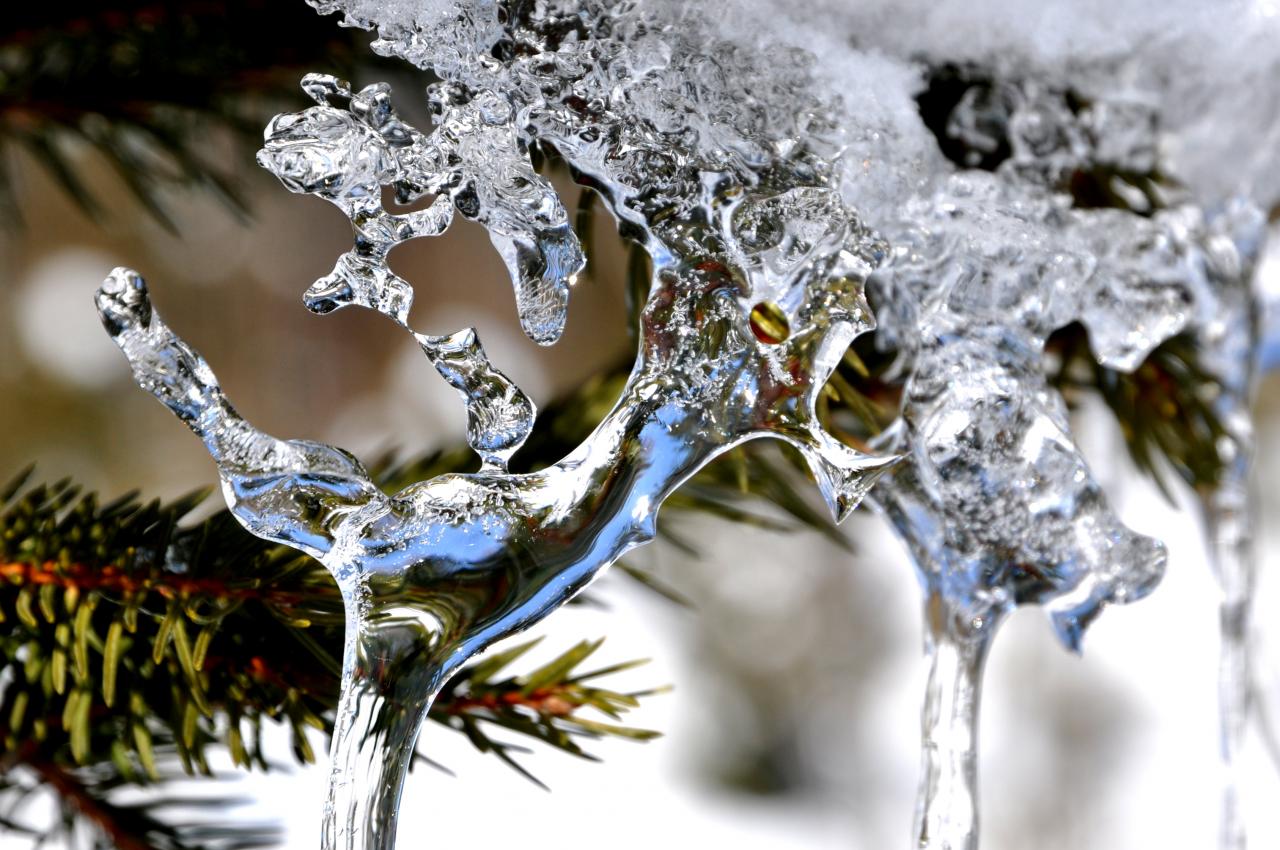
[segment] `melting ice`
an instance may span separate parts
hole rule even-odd
[[[1123,92],[1099,91],[1097,66],[1085,73],[1042,44],[1002,61],[990,35],[969,41],[917,22],[955,17],[945,2],[925,16],[896,17],[874,2],[850,11],[821,4],[785,16],[764,3],[712,9],[671,2],[440,0],[312,0],[318,10],[377,33],[374,49],[431,71],[429,129],[401,121],[385,83],[357,90],[323,73],[302,80],[315,106],[272,120],[257,160],[291,191],[324,197],[351,219],[355,244],[303,296],[308,309],[324,314],[351,304],[380,312],[407,331],[467,406],[467,440],[484,462],[477,475],[444,475],[387,496],[342,449],[263,435],[234,412],[207,364],[161,322],[137,273],[117,269],[98,293],[99,311],[140,382],[200,436],[218,465],[228,503],[251,532],[313,553],[335,574],[348,602],[348,639],[324,830],[325,848],[391,848],[406,761],[434,692],[466,658],[557,608],[627,549],[651,539],[662,498],[719,453],[749,438],[777,437],[801,450],[836,517],[843,517],[901,454],[871,498],[904,540],[922,577],[930,663],[917,847],[976,847],[976,725],[983,660],[1000,620],[1018,603],[1044,604],[1061,639],[1072,648],[1106,603],[1137,600],[1159,581],[1165,552],[1116,518],[1072,438],[1065,405],[1043,376],[1044,341],[1061,326],[1081,322],[1100,364],[1129,371],[1172,334],[1192,333],[1220,385],[1228,479],[1206,499],[1226,602],[1247,623],[1249,400],[1253,353],[1248,278],[1262,219],[1246,198],[1199,207],[1190,193],[1153,179],[1166,140],[1192,164],[1198,123],[1170,107],[1178,87],[1159,75],[1127,74]],[[560,338],[584,255],[560,197],[531,161],[535,145],[554,150],[641,240],[655,263],[636,367],[614,409],[579,448],[544,472],[512,476],[505,465],[533,428],[534,404],[487,358],[473,329],[429,337],[407,327],[414,289],[386,265],[396,244],[445,232],[456,214],[482,224],[508,269],[523,331],[541,345]],[[877,344],[892,353],[904,396],[899,419],[870,456],[844,446],[816,423],[814,399],[854,337],[874,326],[861,289],[868,280],[879,306]],[[924,87],[921,55],[932,68],[952,61],[987,63],[991,83],[969,88],[940,133],[923,125],[914,100]],[[1237,742],[1247,652],[1240,632],[1224,644],[1224,730]],[[1085,209],[1071,181],[1097,170],[1126,177],[1106,185],[1125,199],[1116,209]],[[749,318],[754,310],[782,317],[777,338],[758,339]],[[402,202],[434,197],[420,212],[390,213],[380,201],[385,186]],[[952,142],[967,153],[953,165],[943,154]],[[1196,188],[1222,187],[1196,171]],[[1095,64],[1124,61],[1102,50]]]

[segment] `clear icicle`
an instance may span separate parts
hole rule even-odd
[[[1256,566],[1253,551],[1253,506],[1246,474],[1245,478],[1225,482],[1215,490],[1202,496],[1202,508],[1209,540],[1209,556],[1221,594],[1219,605],[1220,636],[1218,686],[1220,721],[1220,750],[1222,762],[1222,806],[1219,846],[1224,850],[1242,850],[1247,846],[1245,823],[1240,807],[1240,755],[1250,717],[1253,681],[1250,646],[1251,613]],[[1237,450],[1245,455],[1250,447],[1237,443]]]
[[[1218,296],[1221,278],[1242,273],[1235,245],[1256,231],[1256,211],[1244,204],[1211,228],[1199,208],[1183,203],[1142,216],[1120,210],[1075,209],[1055,188],[1065,175],[1099,165],[1139,174],[1150,170],[1157,136],[1150,109],[1135,104],[1098,102],[1077,114],[1036,81],[998,87],[999,98],[960,104],[952,118],[957,133],[997,130],[1007,134],[1011,157],[993,173],[961,171],[904,205],[899,224],[883,228],[894,250],[870,282],[882,310],[878,337],[906,378],[901,423],[881,437],[881,447],[904,452],[907,460],[871,494],[908,546],[925,587],[932,671],[925,709],[924,765],[920,791],[920,847],[976,847],[977,785],[973,765],[982,660],[997,625],[1016,604],[1045,605],[1062,643],[1078,652],[1085,629],[1107,603],[1141,599],[1158,581],[1166,558],[1161,544],[1128,530],[1111,511],[1071,438],[1065,406],[1043,377],[1044,344],[1052,332],[1074,321],[1086,326],[1097,361],[1113,369],[1134,370],[1159,343],[1188,327],[1203,337],[1205,321],[1217,330],[1220,347],[1250,345],[1235,311]],[[1223,626],[1231,632],[1245,616],[1249,581],[1237,550],[1246,544],[1242,515],[1228,506],[1239,498],[1220,489],[1214,497],[1226,589]],[[1241,636],[1229,634],[1224,642],[1224,750],[1234,752],[1247,681],[1237,675],[1246,655]],[[1248,349],[1226,352],[1221,374],[1246,381]],[[1224,394],[1223,404],[1237,406],[1245,395],[1237,385]],[[1243,441],[1223,448],[1248,454]]]
[[[254,534],[302,549],[321,560],[337,580],[346,601],[348,623],[341,708],[336,719],[331,780],[324,828],[325,848],[388,850],[393,845],[399,794],[418,730],[436,690],[467,660],[494,641],[535,623],[568,600],[625,551],[654,537],[657,507],[679,484],[716,456],[746,439],[768,435],[789,441],[826,472],[833,509],[848,510],[889,461],[830,446],[819,438],[812,417],[814,397],[829,374],[831,340],[841,352],[858,328],[861,292],[855,287],[832,290],[786,344],[762,345],[750,332],[748,313],[731,297],[739,285],[724,267],[664,269],[645,315],[644,347],[638,365],[614,410],[575,452],[546,470],[522,476],[490,470],[471,475],[441,475],[388,498],[345,451],[320,444],[278,440],[252,428],[228,404],[207,364],[171,332],[152,311],[142,279],[126,269],[116,270],[97,294],[104,323],[133,366],[137,380],[200,435],[217,464],[232,513]]]
[[[1219,480],[1198,492],[1206,529],[1209,561],[1220,589],[1219,612],[1220,635],[1218,680],[1220,753],[1222,764],[1222,804],[1219,845],[1224,850],[1243,850],[1247,845],[1247,831],[1241,807],[1241,752],[1252,713],[1253,676],[1250,640],[1256,568],[1254,545],[1255,508],[1252,475],[1254,448],[1252,402],[1260,351],[1259,306],[1252,279],[1265,226],[1258,209],[1237,200],[1207,225],[1209,287],[1198,293],[1201,302],[1194,334],[1201,366],[1216,384],[1213,407],[1224,429],[1217,446],[1222,467]]]
[[[922,713],[921,792],[917,801],[913,846],[924,850],[977,850],[979,833],[978,790],[978,734],[983,672],[996,624],[990,621],[980,624],[956,622],[947,601],[935,593],[927,597],[924,611],[925,633],[925,655],[930,667]]]
[[[413,335],[443,378],[460,393],[467,410],[467,442],[481,458],[484,471],[505,471],[510,458],[527,439],[535,420],[535,409],[531,400],[513,383],[489,363],[474,329],[467,329],[448,337],[432,337],[419,334]]]
[[[1043,603],[1063,644],[1078,651],[1083,631],[1107,603],[1138,600],[1152,589],[1162,574],[1166,554],[1158,542],[1130,531],[1114,515],[1068,434],[1065,407],[1039,372],[1038,350],[1001,329],[969,327],[962,333],[942,321],[922,348],[904,397],[904,421],[884,436],[883,448],[908,447],[905,459],[870,493],[870,502],[884,513],[909,548],[924,590],[930,678],[924,706],[922,774],[917,807],[919,848],[946,850],[977,847],[978,801],[976,732],[984,657],[1003,619],[1016,604]]]

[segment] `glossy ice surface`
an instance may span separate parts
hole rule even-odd
[[[993,171],[962,171],[941,180],[931,194],[908,199],[898,220],[881,226],[894,249],[870,282],[881,308],[878,341],[893,354],[906,383],[900,420],[879,442],[907,457],[871,495],[912,552],[924,588],[926,632],[931,668],[923,723],[924,751],[916,835],[922,847],[971,848],[977,845],[976,743],[982,667],[996,627],[1017,604],[1042,603],[1064,645],[1079,652],[1084,631],[1107,603],[1139,600],[1158,583],[1167,557],[1161,543],[1129,530],[1112,511],[1070,434],[1066,405],[1045,379],[1045,342],[1052,332],[1076,321],[1084,326],[1099,364],[1129,372],[1171,335],[1189,330],[1199,342],[1219,386],[1218,410],[1232,426],[1222,448],[1231,455],[1227,482],[1205,497],[1225,566],[1219,570],[1231,608],[1223,623],[1247,622],[1247,521],[1248,389],[1256,353],[1249,278],[1263,226],[1258,209],[1239,199],[1211,216],[1185,200],[1161,209],[1080,209],[1055,187],[1075,171],[1099,166],[1134,175],[1151,171],[1157,139],[1155,115],[1139,104],[1100,102],[1074,113],[1034,81],[960,103],[948,128],[979,150],[993,149],[982,134],[994,126],[1007,135],[1009,158]],[[1247,680],[1241,624],[1224,635],[1224,754],[1238,747]],[[1229,789],[1225,832],[1238,833]]]
[[[560,200],[529,163],[530,132],[550,141],[643,237],[655,267],[635,370],[615,408],[581,446],[558,464],[534,474],[507,475],[504,465],[533,427],[534,406],[487,360],[472,329],[441,338],[414,334],[424,353],[467,404],[469,442],[485,462],[477,475],[443,475],[389,496],[378,490],[356,460],[336,447],[270,438],[244,421],[227,402],[208,366],[154,315],[140,276],[116,269],[97,296],[104,323],[132,363],[138,380],[201,436],[218,465],[228,503],[250,532],[312,553],[336,576],[348,603],[348,641],[324,831],[325,847],[392,847],[401,783],[419,727],[435,692],[461,664],[494,641],[528,626],[567,601],[623,552],[652,538],[658,506],[673,489],[714,456],[744,440],[767,435],[790,442],[808,458],[822,492],[839,518],[848,513],[891,459],[860,454],[825,433],[814,420],[814,398],[854,336],[873,325],[861,288],[884,248],[831,187],[831,163],[801,139],[796,125],[819,120],[803,112],[802,77],[781,84],[795,95],[776,120],[734,90],[719,64],[707,63],[707,92],[723,100],[724,114],[711,124],[669,96],[677,80],[663,39],[638,35],[570,39],[562,21],[530,19],[522,32],[526,45],[507,63],[461,51],[459,77],[430,88],[436,127],[427,135],[398,120],[385,84],[354,92],[335,78],[310,74],[302,84],[318,105],[272,121],[259,160],[290,190],[324,197],[352,218],[356,245],[304,295],[308,308],[323,313],[353,304],[378,311],[406,329],[413,289],[385,264],[391,248],[408,239],[442,233],[456,212],[484,224],[511,272],[521,324],[536,342],[553,343],[565,324],[568,292],[584,258]],[[783,339],[760,341],[749,316],[762,303],[786,317]],[[420,212],[393,215],[381,205],[381,188],[390,185],[404,201],[436,195]],[[474,86],[486,74],[503,93]],[[692,58],[698,42],[678,44]]]
[[[374,48],[434,72],[428,130],[401,121],[385,83],[356,90],[330,75],[308,74],[302,86],[316,105],[272,120],[257,160],[291,191],[324,197],[351,219],[355,243],[303,297],[320,314],[353,305],[378,311],[405,329],[467,407],[467,439],[484,463],[479,474],[440,476],[389,496],[340,448],[265,436],[235,414],[206,364],[154,315],[140,276],[118,268],[98,293],[100,313],[143,385],[197,432],[218,464],[228,502],[249,531],[312,553],[334,573],[348,601],[348,639],[324,835],[325,848],[391,848],[404,769],[432,695],[465,659],[562,605],[626,550],[651,539],[661,501],[715,455],[749,438],[772,436],[800,449],[836,518],[844,517],[895,459],[871,498],[906,543],[921,577],[931,670],[923,720],[924,754],[916,846],[969,849],[977,845],[976,733],[982,666],[999,622],[1019,603],[1044,604],[1063,643],[1077,650],[1084,630],[1107,603],[1133,601],[1153,589],[1165,564],[1162,545],[1127,528],[1113,512],[1072,438],[1065,404],[1044,377],[1045,339],[1068,323],[1083,324],[1100,364],[1129,371],[1172,334],[1193,333],[1220,385],[1230,471],[1220,490],[1205,495],[1224,591],[1224,753],[1237,748],[1247,683],[1249,393],[1254,347],[1249,276],[1262,218],[1244,199],[1202,210],[1187,197],[1128,197],[1130,210],[1074,207],[1062,187],[1083,168],[1146,175],[1157,163],[1159,113],[1132,92],[1073,105],[1054,81],[1031,74],[966,94],[944,129],[974,156],[957,169],[943,159],[915,114],[910,64],[856,49],[811,26],[805,38],[827,49],[821,60],[765,27],[683,3],[585,0],[512,4],[486,0],[312,0],[318,10],[379,33]],[[564,330],[572,287],[586,260],[560,197],[532,165],[535,144],[555,151],[647,249],[655,267],[634,371],[616,405],[590,437],[564,460],[536,474],[508,475],[505,464],[532,430],[534,405],[486,356],[473,329],[434,338],[407,327],[414,289],[386,265],[392,248],[410,239],[442,234],[457,214],[483,225],[508,270],[523,331],[539,344],[553,344]],[[873,326],[863,282],[878,296],[879,344],[895,356],[894,374],[905,382],[901,415],[868,456],[840,443],[815,423],[814,399],[854,337]],[[749,317],[756,308],[781,317],[778,339],[757,337]],[[401,203],[434,198],[419,212],[388,212],[380,198],[388,186]],[[999,167],[969,169],[1003,149]]]

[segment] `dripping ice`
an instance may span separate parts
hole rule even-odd
[[[1176,187],[1161,188],[1160,209],[1134,187],[1130,211],[1075,207],[1059,188],[1065,178],[1100,167],[1138,176],[1154,170],[1158,117],[1149,106],[1128,100],[1069,109],[1063,91],[1042,79],[1013,77],[978,97],[961,99],[947,129],[981,155],[1005,145],[1008,158],[992,170],[960,170],[936,182],[931,193],[908,199],[897,217],[880,226],[894,249],[869,282],[881,308],[879,340],[906,379],[901,420],[881,439],[881,447],[903,451],[907,458],[872,495],[872,501],[898,530],[917,564],[925,591],[926,646],[931,664],[923,726],[925,744],[916,834],[922,848],[978,846],[976,750],[982,669],[995,630],[1014,605],[1042,603],[1065,645],[1078,651],[1084,630],[1107,603],[1130,602],[1148,594],[1159,580],[1166,556],[1160,543],[1128,530],[1115,516],[1071,438],[1066,406],[1044,376],[1045,343],[1052,332],[1076,321],[1084,327],[1099,365],[1129,372],[1173,334],[1188,333],[1218,393],[1218,410],[1229,430],[1223,441],[1225,480],[1203,497],[1223,590],[1222,750],[1229,766],[1239,746],[1247,697],[1248,521],[1249,387],[1256,350],[1250,277],[1263,227],[1258,208],[1239,198],[1207,213]],[[1222,847],[1243,847],[1231,779],[1225,791]]]
[[[879,3],[846,12],[819,4],[808,20],[786,21],[766,4],[734,4],[728,16],[668,2],[501,5],[495,1],[313,0],[317,10],[378,33],[374,49],[430,71],[431,128],[414,128],[399,118],[386,83],[355,90],[335,76],[308,74],[301,86],[316,105],[272,120],[257,160],[291,191],[324,197],[352,221],[354,244],[303,297],[318,314],[354,305],[379,312],[402,328],[465,404],[468,442],[483,461],[479,474],[438,476],[392,496],[379,491],[356,460],[337,447],[272,438],[247,424],[224,397],[209,366],[161,322],[137,273],[116,270],[97,296],[105,325],[132,363],[138,382],[197,432],[218,465],[228,503],[251,532],[313,553],[336,575],[348,602],[348,639],[324,835],[325,848],[391,848],[405,765],[431,698],[450,672],[485,646],[548,615],[628,549],[650,540],[661,499],[719,453],[749,438],[776,437],[801,450],[837,519],[868,493],[909,549],[921,579],[929,657],[917,847],[977,847],[976,734],[983,662],[1000,623],[1017,604],[1044,605],[1060,639],[1073,650],[1105,605],[1138,600],[1157,584],[1166,558],[1161,544],[1126,527],[1113,512],[1072,437],[1066,406],[1042,372],[1046,338],[1071,322],[1083,324],[1099,364],[1125,372],[1176,333],[1190,333],[1218,382],[1231,462],[1224,482],[1204,499],[1227,608],[1248,623],[1248,400],[1253,356],[1249,271],[1262,230],[1254,199],[1217,197],[1202,207],[1187,190],[1147,200],[1130,187],[1131,211],[1073,207],[1061,186],[1078,169],[1101,165],[1126,173],[1151,172],[1176,86],[1093,95],[1085,108],[1070,107],[1064,88],[1097,80],[1044,55],[995,64],[997,83],[966,96],[946,130],[977,154],[957,166],[946,161],[918,118],[916,55],[889,26],[880,52],[858,51],[831,33],[877,15]],[[386,264],[396,244],[444,233],[456,214],[483,225],[508,270],[523,331],[540,345],[560,338],[584,255],[556,189],[533,168],[533,147],[553,149],[643,243],[655,266],[635,368],[615,407],[588,439],[560,463],[536,474],[508,475],[506,465],[533,428],[535,406],[487,357],[473,328],[431,337],[408,327],[413,288]],[[862,285],[876,296],[877,343],[891,353],[904,390],[900,417],[867,454],[845,446],[816,424],[814,398],[853,339],[874,326]],[[1239,737],[1248,652],[1240,629],[1223,641],[1223,753],[1231,757]],[[753,334],[748,316],[761,303],[785,316],[788,335],[766,343]],[[934,62],[974,59],[939,31],[919,33]],[[399,215],[383,208],[384,186],[402,203],[435,196],[425,209]],[[1227,787],[1224,847],[1241,846]],[[1199,124],[1181,115],[1174,141],[1194,140]],[[779,22],[771,41],[757,35],[762,17]],[[1003,164],[974,168],[1007,146]]]

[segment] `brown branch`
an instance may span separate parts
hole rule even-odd
[[[43,781],[55,790],[61,797],[72,805],[86,818],[92,822],[108,836],[118,850],[158,850],[155,846],[138,836],[130,833],[116,819],[111,810],[95,797],[71,774],[51,762],[27,762]]]
[[[496,713],[503,708],[523,707],[542,714],[558,717],[571,716],[582,704],[567,696],[562,688],[552,687],[537,690],[529,694],[516,691],[504,693],[490,693],[477,696],[447,697],[433,706],[433,710],[452,716],[459,716],[477,709],[485,709]]]
[[[136,576],[114,565],[96,567],[75,563],[68,565],[47,561],[37,564],[14,562],[0,564],[0,579],[7,579],[18,584],[51,584],[64,588],[74,587],[80,590],[116,592],[123,594],[155,592],[167,599],[187,599],[191,597],[206,597],[241,600],[254,599],[282,606],[294,606],[311,601],[312,596],[256,584],[234,586],[222,579],[193,578],[167,573]],[[333,596],[336,600],[339,595],[335,584]]]

